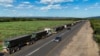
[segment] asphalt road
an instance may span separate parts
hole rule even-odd
[[[35,43],[35,44],[28,46],[23,47],[20,51],[15,52],[15,53],[10,55],[8,54],[3,55],[6,56],[55,56],[59,55],[59,53],[64,46],[64,45],[69,43],[74,35],[78,32],[85,23],[86,22],[82,22],[80,23],[76,24],[78,25],[72,26],[71,30],[64,29],[64,30],[56,34],[51,35],[53,36],[48,37],[45,39],[40,40]],[[55,40],[53,39],[57,36],[61,36],[62,37],[62,41],[58,43],[53,41]]]

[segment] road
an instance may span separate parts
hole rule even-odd
[[[98,44],[94,41],[93,36],[93,29],[91,28],[91,24],[88,20],[84,25],[83,27],[82,25],[82,27],[77,33],[74,37],[73,35],[72,41],[67,45],[65,45],[61,51],[59,56],[99,56],[99,49]],[[56,56],[56,55],[55,54],[55,56]]]
[[[23,47],[20,51],[16,52],[15,53],[10,55],[6,54],[3,56],[53,56],[57,55],[56,56],[60,54],[57,52],[61,52],[60,51],[62,47],[63,48],[64,45],[69,43],[74,35],[78,32],[85,23],[85,21],[83,22],[76,24],[78,25],[72,26],[71,30],[64,29],[64,30],[56,34],[51,35],[53,36],[48,37],[45,39],[40,40],[35,43],[35,44],[28,46]],[[53,41],[55,40],[53,39],[57,36],[61,36],[62,37],[62,41],[58,43]],[[58,53],[59,54],[55,54],[57,53]]]

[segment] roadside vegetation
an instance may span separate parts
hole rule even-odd
[[[90,20],[91,21],[91,25],[94,30],[94,40],[98,43],[98,46],[99,46],[99,51],[100,51],[100,19],[92,19],[92,20]],[[99,53],[100,53],[100,52]]]
[[[92,27],[94,30],[94,38],[96,41],[96,42],[100,44],[100,20],[98,19],[92,19],[91,22]]]
[[[7,20],[9,21],[4,20],[3,22],[3,19],[1,23],[0,21],[0,50],[2,50],[1,46],[2,48],[2,44],[3,40],[10,38],[14,38],[14,37],[26,34],[31,34],[33,32],[39,31],[44,29],[45,28],[49,28],[47,27],[53,28],[57,26],[66,24],[71,23],[75,20],[24,20],[26,21],[21,20],[15,21],[17,20],[13,21],[11,21]]]

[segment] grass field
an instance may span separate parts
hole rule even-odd
[[[9,38],[20,35],[27,34],[37,31],[44,29],[46,27],[52,27],[50,28],[57,26],[69,23],[72,23],[74,21],[18,21],[16,22],[0,22],[0,39],[1,41],[7,38]]]
[[[17,21],[15,22],[0,22],[0,43],[2,42],[4,40],[10,38],[14,38],[16,36],[27,34],[29,34],[33,32],[35,32],[41,30],[42,30],[46,27],[51,27],[52,28],[57,26],[66,24],[74,22],[72,21]],[[0,51],[1,50],[3,49],[1,47],[3,46],[0,44]]]

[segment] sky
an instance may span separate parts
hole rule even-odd
[[[0,17],[89,17],[96,16],[100,16],[100,0],[0,0]]]

